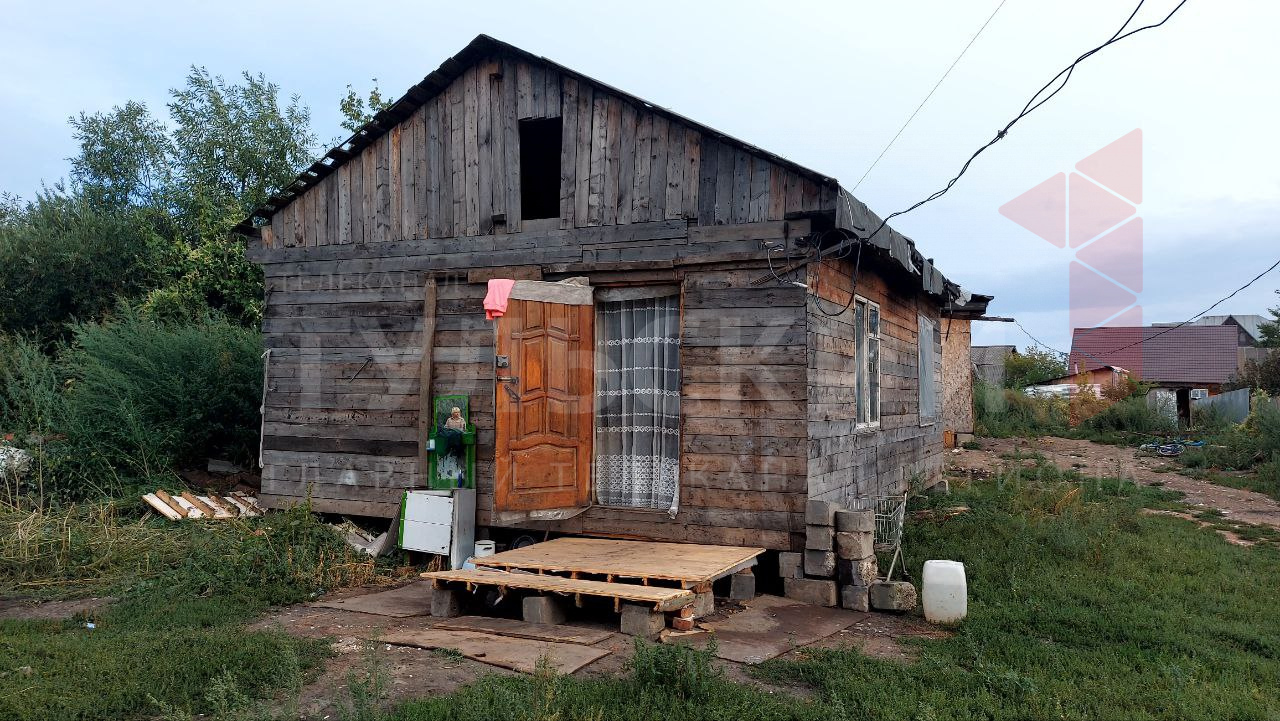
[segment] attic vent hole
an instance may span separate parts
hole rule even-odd
[[[558,118],[519,120],[520,150],[521,215],[525,220],[533,220],[559,217],[560,182],[560,163],[562,136],[562,121]]]

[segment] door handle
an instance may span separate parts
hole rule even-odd
[[[517,376],[501,376],[496,379],[514,403],[518,404],[521,399],[517,391],[511,386],[519,380]]]

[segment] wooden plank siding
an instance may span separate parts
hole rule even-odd
[[[280,508],[310,497],[317,511],[393,516],[403,489],[421,486],[419,417],[425,393],[469,395],[471,420],[477,427],[477,523],[584,534],[801,550],[805,500],[898,489],[905,479],[941,468],[940,426],[918,424],[917,312],[937,320],[937,306],[874,260],[864,259],[858,292],[882,305],[882,423],[875,433],[854,428],[852,324],[821,313],[847,301],[851,268],[847,260],[808,266],[805,288],[771,282],[765,242],[787,242],[809,233],[813,216],[835,211],[836,186],[785,162],[549,64],[501,53],[455,69],[393,127],[346,158],[334,171],[277,211],[247,255],[263,267],[266,289],[262,339],[269,353],[263,420],[263,503]],[[661,512],[595,506],[567,521],[516,521],[494,513],[495,436],[494,323],[485,319],[482,304],[488,277],[562,278],[585,275],[593,286],[679,285],[681,306],[682,420],[680,504],[675,519]],[[558,182],[559,220],[526,220],[521,216],[520,120],[559,118],[563,137],[551,182]]]
[[[884,268],[864,259],[855,294],[880,305],[880,423],[878,428],[857,428],[854,402],[856,357],[853,319],[855,311],[849,300],[853,263],[846,259],[808,266],[807,332],[808,362],[808,494],[811,498],[843,502],[851,497],[901,493],[914,480],[927,481],[940,475],[943,464],[940,423],[919,423],[918,314],[938,321],[938,306],[885,279]],[[941,373],[935,373],[937,392],[941,393]],[[935,357],[939,358],[942,351],[935,337]],[[848,303],[849,308],[837,314]]]
[[[491,57],[465,69],[450,85],[313,187],[306,190],[271,219],[268,248],[287,248],[383,242],[417,238],[471,237],[520,231],[519,120],[562,117],[560,177],[560,228],[607,226],[680,219],[704,225],[780,220],[788,214],[834,210],[836,192],[766,158],[727,144],[669,116],[552,68],[518,59]]]

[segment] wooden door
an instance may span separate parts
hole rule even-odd
[[[593,308],[589,305],[574,305],[513,299],[497,324],[497,356],[506,358],[508,368],[497,367],[495,467],[495,511],[516,511],[568,508],[587,505],[590,498],[593,421]]]

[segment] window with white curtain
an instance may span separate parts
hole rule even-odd
[[[919,390],[919,418],[921,424],[931,423],[937,420],[938,400],[936,384],[936,358],[935,345],[937,333],[937,325],[935,321],[920,314],[918,318],[918,368]]]
[[[598,291],[595,334],[597,346],[595,385],[595,482],[597,502],[601,505],[665,510],[674,516],[678,508],[679,490],[680,409],[679,302],[675,292],[658,289],[620,289]]]
[[[855,349],[856,418],[858,427],[874,427],[879,425],[880,419],[880,309],[878,304],[862,298],[856,298],[854,319]]]

